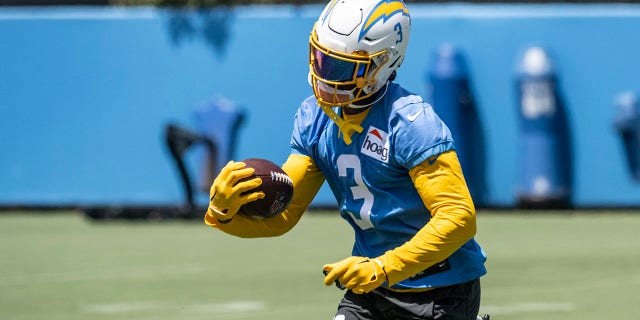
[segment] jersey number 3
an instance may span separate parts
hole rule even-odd
[[[353,177],[355,185],[350,187],[351,194],[354,200],[364,199],[363,205],[360,208],[358,216],[349,210],[348,213],[359,227],[363,230],[374,228],[370,217],[372,206],[373,206],[374,196],[365,185],[363,181],[360,161],[358,157],[354,155],[347,155],[349,154],[339,156],[337,162],[339,177],[347,177],[347,169],[353,169]]]

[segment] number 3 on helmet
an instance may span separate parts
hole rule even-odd
[[[411,22],[409,12],[402,0],[333,0],[324,9],[315,24],[310,37],[310,70],[309,79],[319,103],[332,106],[351,106],[355,102],[368,98],[381,89],[403,62],[409,38]]]

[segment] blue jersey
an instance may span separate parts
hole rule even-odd
[[[389,83],[386,95],[371,107],[368,114],[361,124],[363,131],[352,135],[353,142],[348,145],[339,136],[338,128],[319,107],[314,96],[307,98],[297,111],[291,143],[293,151],[310,157],[323,173],[338,203],[341,216],[350,223],[355,231],[355,242],[351,253],[357,256],[376,257],[407,242],[429,221],[431,215],[424,205],[408,173],[412,168],[431,157],[454,149],[454,143],[449,130],[436,114],[430,105],[424,102],[420,96],[411,93],[394,83]],[[486,273],[484,266],[485,255],[473,238],[447,259],[448,270],[421,277],[413,277],[394,285],[394,289],[422,288],[435,287],[460,283],[475,279]]]

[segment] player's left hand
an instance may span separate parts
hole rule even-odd
[[[324,284],[329,286],[335,282],[336,280],[348,289],[357,294],[361,294],[370,292],[383,284],[386,280],[386,275],[382,263],[378,260],[365,257],[356,256],[352,256],[335,263],[324,265],[323,270],[326,274],[324,280]]]

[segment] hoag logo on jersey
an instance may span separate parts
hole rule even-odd
[[[388,159],[389,147],[387,138],[388,134],[385,132],[372,126],[370,126],[367,132],[367,135],[364,141],[361,149],[361,153],[388,164]]]

